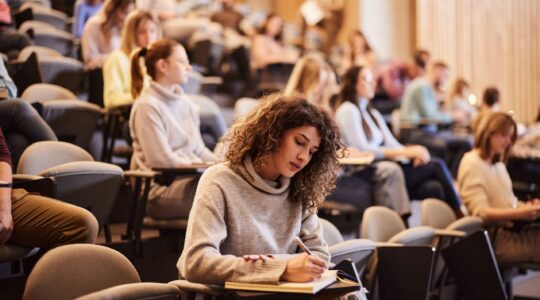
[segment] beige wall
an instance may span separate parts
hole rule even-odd
[[[535,117],[540,105],[540,0],[416,0],[416,38],[418,47],[429,49],[433,58],[445,60],[452,69],[453,77],[462,76],[471,83],[472,90],[479,99],[484,88],[491,85],[497,86],[500,90],[503,110],[515,110],[517,119],[522,122],[529,122]]]
[[[397,58],[406,60],[410,59],[412,51],[412,35],[413,31],[412,8],[412,0],[362,0],[360,9],[361,13],[360,18],[361,28],[367,37],[372,47],[377,54],[380,61],[384,61],[393,58]]]

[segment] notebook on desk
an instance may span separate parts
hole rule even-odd
[[[310,282],[304,283],[284,282],[280,282],[277,284],[246,283],[234,282],[225,282],[225,289],[240,290],[258,291],[271,292],[294,293],[315,294],[333,283],[337,281],[337,271],[333,270],[326,270],[320,279]]]

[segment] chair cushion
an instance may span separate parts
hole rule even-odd
[[[179,293],[179,287],[170,284],[158,283],[143,282],[141,283],[125,284],[113,287],[96,292],[75,299],[78,300],[87,300],[110,299],[136,299],[141,300],[145,299],[160,300],[168,299],[169,300],[178,299]]]
[[[435,232],[433,228],[425,226],[419,226],[402,231],[397,234],[388,240],[388,242],[395,243],[400,243],[406,245],[431,245]]]

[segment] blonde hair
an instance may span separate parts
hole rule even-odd
[[[337,87],[337,82],[335,74],[330,66],[320,54],[306,54],[296,64],[287,83],[285,90],[285,95],[291,95],[294,93],[300,93],[305,95],[310,102],[326,112],[331,112],[330,99],[334,94]],[[314,99],[314,92],[324,84],[322,95],[318,99]],[[321,82],[321,74],[326,71],[329,77],[326,82]]]
[[[159,24],[157,20],[153,16],[150,12],[137,9],[131,12],[127,17],[126,21],[122,30],[121,41],[120,49],[129,56],[132,52],[132,51],[141,46],[137,44],[137,31],[139,26],[146,20],[153,22],[156,26],[158,39],[161,38],[161,32]]]
[[[341,141],[339,130],[337,126],[328,114],[307,101],[304,96],[298,94],[292,95],[287,95],[276,93],[262,99],[258,109],[254,110],[248,115],[240,119],[232,126],[221,140],[222,144],[227,145],[225,159],[233,169],[241,165],[249,155],[252,159],[256,168],[264,167],[264,157],[279,150],[281,139],[286,130],[306,126],[312,126],[316,128],[321,140],[319,147],[308,164],[299,172],[291,178],[289,194],[289,200],[293,202],[301,202],[304,208],[313,212],[316,208],[334,188],[338,171],[340,167],[338,160],[338,155],[344,147]]]
[[[480,157],[486,159],[490,158],[492,149],[491,148],[491,137],[497,133],[503,133],[513,127],[512,138],[512,145],[514,144],[517,138],[517,127],[515,122],[510,114],[502,112],[494,112],[486,115],[481,121],[476,132],[475,143],[474,147],[480,151]],[[495,155],[490,163],[502,162],[506,162],[511,151],[511,146],[501,155]]]

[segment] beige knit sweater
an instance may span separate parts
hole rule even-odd
[[[227,164],[219,164],[208,169],[200,179],[192,209],[190,213],[184,249],[177,265],[181,277],[192,282],[211,284],[223,284],[227,281],[246,282],[277,282],[284,271],[287,263],[293,254],[300,252],[293,240],[298,235],[315,254],[329,262],[328,246],[322,238],[322,229],[317,216],[304,210],[301,203],[293,203],[288,199],[290,178],[281,177],[279,182],[274,185],[265,181],[256,173],[249,157],[244,164],[233,169]],[[246,262],[241,256],[246,254],[274,254],[278,258],[267,261]]]

